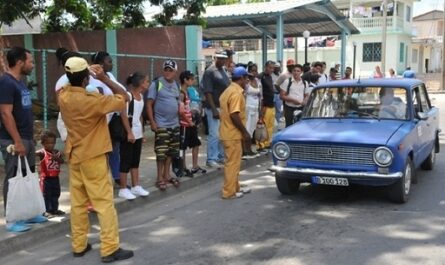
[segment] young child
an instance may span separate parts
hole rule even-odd
[[[200,104],[201,100],[198,93],[194,87],[192,86],[195,80],[194,78],[194,74],[187,70],[180,74],[181,89],[180,100],[180,129],[181,139],[180,148],[183,154],[183,167],[187,176],[192,176],[197,173],[206,173],[206,170],[201,168],[198,164],[199,147],[201,144],[198,134],[198,125],[200,121],[202,109]],[[190,170],[186,169],[185,150],[188,148],[192,149],[192,167]]]
[[[64,161],[61,152],[55,149],[54,149],[56,142],[56,136],[53,132],[45,131],[41,136],[41,143],[43,147],[42,149],[36,151],[36,156],[40,158],[40,183],[44,198],[46,208],[45,217],[50,218],[55,215],[60,216],[66,213],[58,209],[59,205],[58,199],[59,199],[61,192],[59,177],[60,170],[60,166]]]

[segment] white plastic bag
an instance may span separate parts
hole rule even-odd
[[[18,156],[18,163],[16,176],[8,180],[9,186],[7,198],[6,215],[6,222],[14,222],[22,220],[26,220],[42,214],[46,211],[43,195],[39,186],[39,179],[36,173],[31,172],[27,159],[25,156],[26,175],[24,178],[23,175],[20,156]]]

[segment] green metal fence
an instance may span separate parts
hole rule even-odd
[[[55,54],[56,50],[50,49],[31,49],[35,62],[35,67],[33,71],[27,78],[28,85],[32,88],[32,94],[34,101],[41,104],[41,114],[38,118],[42,120],[44,129],[48,129],[48,120],[53,117],[49,111],[51,106],[56,107],[54,87],[59,77],[64,74],[63,67],[58,64]],[[113,73],[120,83],[124,84],[126,76],[135,71],[139,71],[149,76],[150,81],[162,74],[162,64],[167,59],[174,59],[178,64],[178,78],[180,72],[186,69],[187,65],[193,69],[187,69],[195,73],[198,78],[203,71],[206,63],[205,60],[188,60],[185,58],[150,55],[138,54],[110,54],[113,60]],[[90,59],[94,52],[88,52],[80,51],[79,53],[90,62]],[[0,69],[1,74],[6,69]],[[2,50],[5,54],[7,49]],[[196,81],[199,82],[199,77]]]

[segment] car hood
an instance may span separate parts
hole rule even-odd
[[[278,133],[274,138],[274,142],[279,141],[300,141],[321,142],[366,144],[377,145],[382,145],[386,144],[393,134],[405,123],[404,121],[386,120],[368,120],[346,119],[305,119],[307,120],[302,120]]]

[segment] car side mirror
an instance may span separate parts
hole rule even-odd
[[[428,115],[426,113],[422,112],[417,112],[417,115],[420,120],[426,120],[428,119]]]
[[[302,110],[295,110],[293,113],[293,121],[294,123],[298,122],[301,118],[303,113]]]

